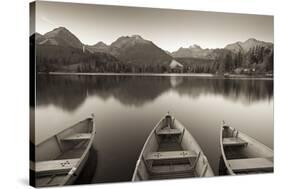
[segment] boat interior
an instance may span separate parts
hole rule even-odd
[[[230,167],[233,172],[232,174],[247,174],[254,173],[273,172],[273,154],[272,150],[255,140],[233,128],[225,125],[222,131],[222,141],[225,158],[226,158]]]
[[[88,146],[92,136],[93,126],[92,119],[90,118],[80,122],[73,126],[50,138],[37,146],[36,147],[35,162],[34,169],[35,167],[36,183],[36,187],[45,186],[53,186],[60,185],[64,179],[73,168],[78,168],[76,167],[80,162],[81,158]]]
[[[200,148],[197,143],[187,130],[175,119],[171,116],[167,115],[159,124],[154,130],[149,137],[146,143],[143,151],[142,158],[139,162],[135,180],[146,180],[180,178],[204,176],[213,172],[208,169],[208,163],[206,157],[202,153]]]

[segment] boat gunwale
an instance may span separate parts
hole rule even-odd
[[[132,181],[136,181],[135,180],[139,166],[140,162],[142,159],[142,157],[144,150],[145,149],[150,138],[155,131],[159,126],[162,121],[167,117],[165,116],[163,116],[157,124],[152,130],[146,140],[136,164],[134,172],[132,179]],[[214,175],[212,167],[211,167],[208,159],[201,148],[197,141],[187,128],[178,120],[173,116],[171,114],[171,117],[177,121],[180,127],[182,127],[185,131],[183,132],[188,132],[192,139],[192,141],[194,141],[198,147],[198,151],[202,154],[200,155],[205,158],[206,162],[205,164],[209,166],[208,167],[207,170],[208,168],[211,172],[213,176]]]
[[[203,159],[204,157],[205,165],[207,165],[207,167],[206,171],[210,170],[208,171],[210,171],[212,176],[215,176],[212,168],[209,162],[209,160],[205,154],[201,147],[195,138],[192,134],[179,120],[175,119],[175,121],[177,121],[180,126],[186,131],[183,131],[189,133],[191,139],[197,146],[198,153],[200,153],[200,155]]]
[[[54,135],[48,138],[37,145],[36,144],[35,148],[51,139],[52,138],[56,137],[58,135],[62,134],[62,133],[75,127],[79,124],[83,122],[88,121],[92,122],[92,125],[91,123],[87,123],[87,124],[91,124],[90,127],[92,127],[92,132],[88,132],[91,133],[91,137],[87,146],[83,153],[79,158],[79,160],[70,170],[65,176],[62,181],[59,185],[60,186],[66,185],[69,180],[70,180],[72,176],[74,176],[76,172],[80,166],[82,162],[84,162],[85,159],[90,149],[94,139],[96,131],[94,114],[92,116],[80,121],[76,123],[70,127],[65,129]],[[34,165],[34,171],[36,172],[35,162],[31,161],[30,160],[30,165],[31,169],[33,166],[31,165]]]
[[[228,159],[227,159],[224,151],[223,142],[223,132],[225,128],[223,127],[228,125],[222,125],[220,129],[220,143],[221,153],[224,163],[225,167],[226,165],[227,171],[230,175],[236,175],[231,168],[229,164]],[[228,126],[228,127],[232,128],[233,127]]]
[[[256,139],[246,134],[239,130],[238,130],[231,126],[227,125],[223,125],[221,126],[220,137],[220,144],[221,152],[224,162],[225,165],[228,171],[231,175],[236,175],[238,174],[234,173],[232,169],[229,165],[228,159],[226,157],[223,146],[223,138],[222,133],[223,135],[224,126],[226,126],[230,129],[233,130],[237,130],[239,132],[238,136],[239,138],[239,135],[242,136],[242,137],[247,139],[248,138],[253,141],[253,142],[258,144],[264,148],[269,151],[273,154],[274,154],[274,151],[270,148],[264,144],[260,142]]]
[[[77,125],[88,120],[92,120],[93,118],[94,117],[89,117],[85,119],[78,122],[74,124],[69,127],[66,128],[51,136],[47,138],[34,146],[36,147],[34,148],[38,147],[52,138],[53,138],[65,132],[66,131],[71,129],[77,126],[79,126]]]
[[[136,177],[140,162],[142,158],[144,150],[146,149],[149,139],[153,136],[151,135],[154,134],[155,130],[159,127],[161,122],[165,119],[166,116],[163,116],[157,123],[151,131],[146,140],[142,148],[141,152],[137,161],[136,164],[132,179],[132,181],[135,181],[135,177]]]
[[[77,171],[80,166],[82,162],[84,162],[85,159],[90,149],[93,142],[96,131],[95,122],[94,116],[90,117],[92,118],[86,118],[88,119],[92,119],[90,120],[94,123],[92,123],[92,130],[91,134],[92,134],[88,144],[87,145],[87,146],[82,155],[79,159],[80,159],[75,166],[74,165],[70,171],[69,171],[67,175],[64,179],[62,183],[59,185],[62,186],[64,185],[72,178],[70,177],[75,176],[75,172]]]

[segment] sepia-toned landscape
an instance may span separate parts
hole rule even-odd
[[[30,37],[35,39],[35,43],[37,48],[36,61],[37,59],[36,70],[39,72],[51,72],[106,73],[204,73],[221,74],[228,73],[254,75],[267,74],[272,75],[273,71],[273,44],[252,38],[242,42],[235,42],[228,44],[223,48],[209,49],[203,49],[199,46],[195,44],[186,48],[180,47],[177,51],[171,52],[162,49],[149,40],[145,39],[138,35],[126,36],[122,36],[112,43],[108,45],[101,41],[93,45],[88,45],[84,44],[72,33],[67,29],[63,27],[59,27],[43,35],[36,33]]]
[[[273,91],[274,63],[273,16],[192,11],[97,5],[37,1],[30,6],[31,20],[30,47],[31,103],[30,165],[31,185],[39,187],[99,183],[204,177],[247,174],[272,173],[274,169],[273,138],[274,134],[273,115],[274,96]]]

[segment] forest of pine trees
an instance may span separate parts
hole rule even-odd
[[[205,73],[214,73],[218,74],[223,73],[250,74],[273,73],[273,49],[257,46],[250,49],[246,54],[241,51],[235,53],[231,51],[223,49],[217,49],[214,51],[215,55],[216,55],[214,59],[200,59],[194,60],[194,58],[182,59],[178,59],[184,66],[184,72]]]
[[[71,48],[62,48],[54,46],[37,46],[36,51],[36,68],[38,72],[66,71],[67,72],[98,72],[103,73],[107,72],[120,73],[156,73],[179,72],[171,69],[168,64],[145,64],[147,63],[139,64],[125,63],[120,61],[112,55],[104,53],[93,53],[87,52],[83,53],[82,50]],[[257,46],[252,48],[246,53],[241,52],[235,53],[225,49],[218,49],[214,50],[215,58],[213,59],[198,59],[194,58],[178,59],[176,60],[183,65],[182,73],[214,73],[218,74],[229,73],[246,73],[248,74],[273,73],[273,49]]]

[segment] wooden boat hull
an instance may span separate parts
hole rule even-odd
[[[221,128],[220,135],[220,140],[221,158],[224,165],[221,168],[220,172],[223,174],[233,175],[240,174],[261,173],[266,172],[273,172],[273,150],[269,148],[263,144],[249,136],[239,131],[232,127],[223,124]]]
[[[73,184],[74,182],[81,172],[84,166],[87,161],[89,155],[89,151],[93,143],[94,137],[96,132],[95,129],[95,123],[93,117],[80,121],[80,122],[62,131],[54,136],[39,144],[35,148],[35,162],[31,162],[31,168],[35,173],[35,187],[54,186],[59,186]]]
[[[149,135],[144,145],[136,164],[135,170],[131,181],[151,180],[162,179],[183,178],[196,177],[203,177],[214,176],[212,169],[208,161],[201,148],[188,130],[177,120],[173,116],[167,115],[161,119],[153,129]],[[169,121],[169,127],[166,125]]]

